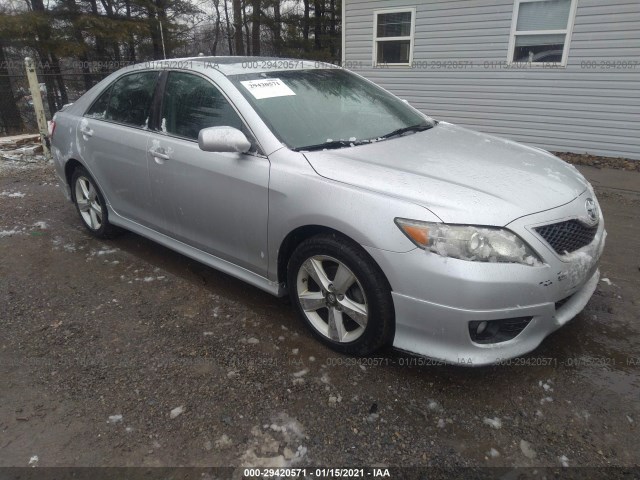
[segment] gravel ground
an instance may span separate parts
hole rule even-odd
[[[623,158],[605,157],[586,154],[579,154],[567,152],[552,152],[557,156],[561,158],[565,161],[574,165],[591,166],[598,168],[607,168],[620,169],[630,171],[640,171],[640,161]]]
[[[640,367],[638,309],[640,298],[640,264],[638,252],[640,198],[631,194],[598,191],[610,236],[600,265],[603,279],[585,311],[550,337],[535,352],[508,365],[474,369],[423,364],[423,360],[388,350],[373,358],[359,360],[340,356],[313,341],[285,302],[128,232],[111,241],[95,240],[84,231],[72,205],[64,200],[50,166],[0,164],[0,383],[0,466],[373,466],[493,467],[639,466],[638,425],[640,418]]]

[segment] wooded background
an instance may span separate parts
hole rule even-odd
[[[65,104],[74,100],[109,73],[129,64],[158,59],[205,55],[241,55],[307,58],[328,61],[338,61],[341,53],[341,37],[340,26],[341,0],[10,0],[0,0],[0,134],[12,134],[34,129],[30,111],[31,100],[26,83],[23,58],[29,56],[35,59],[48,118]]]

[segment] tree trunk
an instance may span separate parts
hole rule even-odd
[[[212,55],[215,56],[216,54],[218,43],[219,42],[220,28],[221,21],[220,20],[220,9],[219,0],[214,0],[214,5],[216,14],[216,18],[214,32],[214,36],[212,48]]]
[[[61,73],[59,60],[55,54],[51,52],[52,68],[55,75],[55,79],[57,87],[59,94],[59,108],[69,103],[68,98],[67,92],[63,77]]]
[[[3,46],[0,39],[0,122],[7,134],[16,134],[24,131],[24,126],[13,92]]]
[[[305,52],[309,50],[308,45],[309,40],[310,22],[310,11],[309,0],[303,0],[304,7],[303,24],[303,47]]]
[[[161,41],[158,23],[154,7],[150,5],[147,7],[148,21],[149,34],[151,38],[153,55],[154,60],[158,60],[163,58],[162,46]]]
[[[231,32],[231,28],[228,9],[227,2],[227,0],[223,0],[224,2],[224,8],[225,16],[226,28],[227,36],[229,51],[229,55],[233,55],[233,45]]]
[[[260,56],[261,52],[260,38],[261,18],[261,4],[260,0],[252,0],[252,7],[253,10],[252,15],[252,49],[253,55]]]
[[[314,3],[314,48],[319,51],[322,47],[321,41],[322,31],[322,23],[323,9],[319,0],[315,0]]]
[[[136,62],[135,43],[135,39],[133,33],[129,33],[129,39],[127,45],[128,61],[134,63]],[[127,19],[131,19],[131,0],[125,0],[126,14]]]
[[[97,60],[104,65],[104,62],[108,60],[106,53],[106,49],[104,43],[104,41],[100,35],[94,35],[95,43],[95,48],[97,56]],[[89,0],[90,5],[92,14],[97,18],[100,16],[96,0]],[[100,71],[105,71],[105,67],[104,66],[100,67]]]
[[[282,25],[280,5],[280,0],[274,0],[273,39],[273,46],[275,53],[277,56],[281,55],[282,49]]]
[[[107,18],[111,20],[115,20],[115,18],[113,6],[110,0],[100,0],[107,14]],[[117,41],[111,42],[111,47],[113,51],[114,59],[118,65],[121,60],[120,47]]]
[[[251,55],[251,36],[249,28],[248,19],[246,11],[246,0],[242,1],[242,8],[243,24],[245,32],[246,40],[246,54],[247,56]]]
[[[244,49],[242,27],[242,9],[241,0],[232,0],[233,12],[234,35],[235,43],[235,55],[245,55]]]
[[[335,46],[336,36],[336,0],[330,0],[330,24],[329,28],[330,38],[330,51],[331,59],[335,59],[336,50]]]
[[[89,66],[89,59],[87,53],[89,49],[83,37],[81,28],[77,24],[80,14],[78,7],[75,0],[67,0],[63,3],[66,7],[71,23],[73,37],[81,48],[81,51],[78,55],[78,59],[81,64],[81,68],[83,76],[84,86],[85,91],[90,89],[93,85],[93,81]]]

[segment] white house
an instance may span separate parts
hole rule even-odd
[[[433,117],[551,150],[640,159],[640,0],[343,0],[343,63],[345,67],[374,81]]]

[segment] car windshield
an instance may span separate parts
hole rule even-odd
[[[433,123],[395,96],[349,72],[339,69],[310,69],[234,75],[230,78],[276,136],[288,147],[295,150],[308,150],[345,147],[379,140],[408,132],[420,131],[432,127]]]

